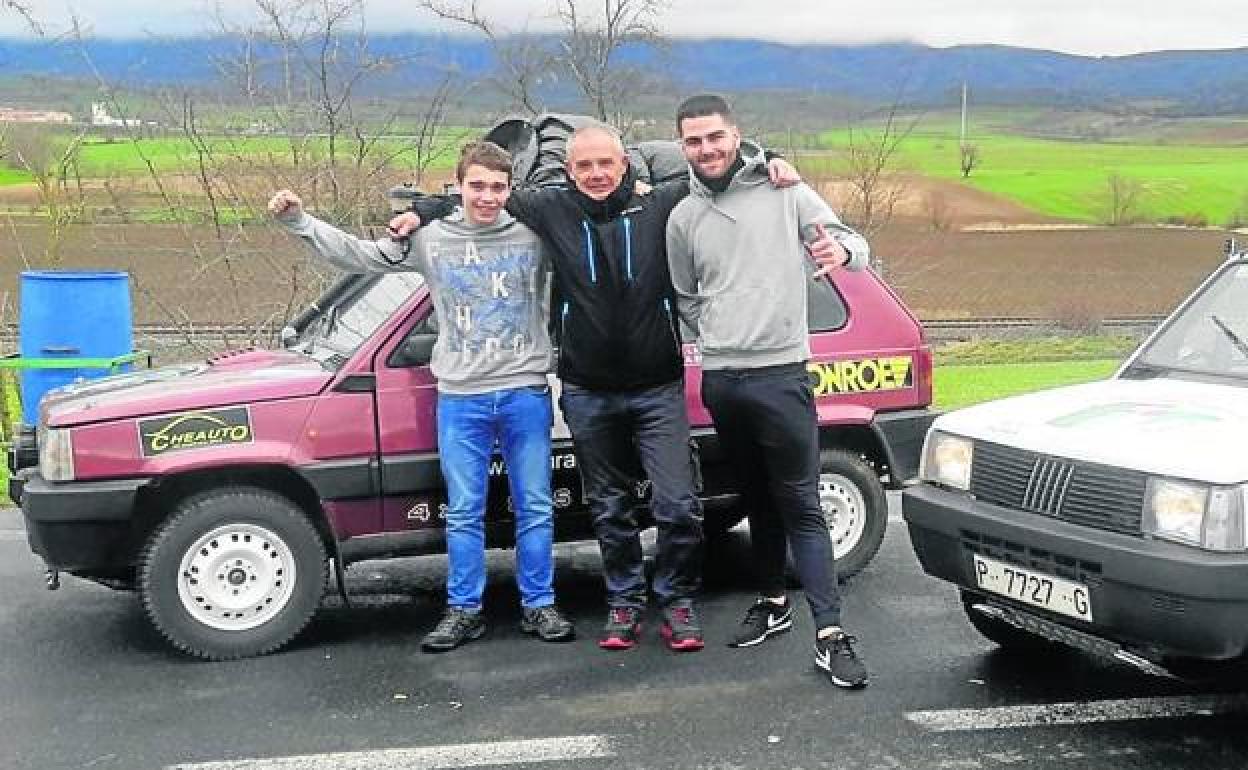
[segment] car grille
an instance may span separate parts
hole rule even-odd
[[[1113,467],[1063,459],[983,441],[975,443],[970,492],[983,501],[1050,517],[1093,528],[1136,535],[1141,535],[1141,519],[1147,482],[1145,474]]]

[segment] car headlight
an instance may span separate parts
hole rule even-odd
[[[70,481],[74,479],[73,451],[70,430],[49,428],[40,431],[39,452],[40,474],[46,481]]]
[[[1142,526],[1144,532],[1157,537],[1219,551],[1235,551],[1244,549],[1244,487],[1213,487],[1209,485],[1165,479],[1151,479],[1147,488]]]
[[[973,442],[969,439],[938,431],[933,431],[926,442],[921,463],[920,474],[922,479],[928,481],[963,490],[969,490],[973,455]]]

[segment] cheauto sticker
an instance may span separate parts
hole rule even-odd
[[[807,369],[811,377],[812,388],[816,396],[883,391],[913,387],[913,359],[909,356],[896,356],[808,363]]]
[[[158,456],[169,452],[194,450],[218,446],[250,443],[254,440],[249,410],[245,407],[227,408],[174,414],[139,421],[138,427],[141,450],[143,457]]]

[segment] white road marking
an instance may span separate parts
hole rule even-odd
[[[182,764],[170,766],[168,770],[318,770],[436,770],[455,768],[567,761],[610,758],[616,756],[610,740],[607,736],[588,735],[539,739],[436,746],[418,748],[320,754],[259,759]]]
[[[26,541],[26,530],[18,530],[0,529],[0,541]]]
[[[1248,711],[1248,696],[1204,695],[1129,699],[1014,706],[978,709],[955,709],[907,712],[905,716],[907,720],[930,732],[976,731],[1100,723],[1190,717],[1204,717]]]

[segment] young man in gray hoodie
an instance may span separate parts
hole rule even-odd
[[[719,439],[736,470],[749,519],[760,592],[731,647],[750,647],[792,627],[792,610],[785,593],[784,573],[786,536],[816,625],[815,663],[838,687],[865,687],[867,674],[842,626],[831,539],[818,500],[819,455],[817,417],[806,365],[808,358],[807,287],[813,273],[818,278],[840,265],[853,271],[865,266],[869,252],[865,240],[843,225],[818,194],[804,184],[778,190],[767,184],[761,156],[742,153],[740,134],[727,101],[715,95],[699,95],[684,101],[677,112],[677,127],[692,173],[690,196],[674,208],[666,232],[670,271],[682,316],[696,330],[702,357],[702,398],[712,416]]]
[[[448,651],[485,633],[481,610],[486,579],[483,525],[490,459],[496,440],[507,468],[516,524],[516,576],[523,607],[521,629],[548,642],[573,639],[574,627],[555,605],[553,586],[553,515],[550,472],[552,407],[547,375],[554,361],[548,332],[550,268],[537,235],[503,211],[510,192],[511,155],[488,142],[473,142],[464,147],[457,167],[464,212],[436,222],[409,237],[369,241],[352,236],[303,212],[301,200],[289,190],[278,191],[268,205],[275,218],[325,260],[348,272],[417,271],[423,275],[429,287],[440,332],[433,351],[431,369],[438,382],[437,427],[441,469],[447,485],[448,610],[421,643],[428,652]]]

